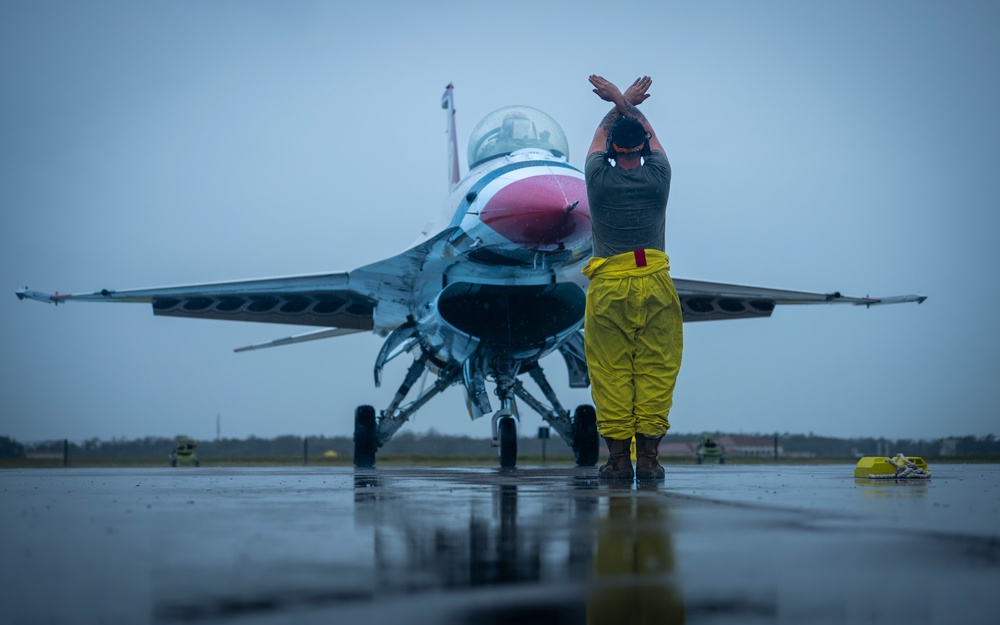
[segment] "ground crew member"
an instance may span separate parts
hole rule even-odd
[[[664,251],[665,218],[671,174],[668,159],[647,118],[635,107],[649,97],[650,77],[638,78],[623,94],[614,84],[594,74],[589,79],[597,95],[616,106],[603,119],[594,136],[586,161],[585,174],[592,221],[594,253],[583,273],[590,279],[585,313],[585,346],[599,433],[607,443],[610,459],[599,470],[600,479],[660,480],[665,471],[657,461],[658,444],[669,427],[668,415],[682,354],[682,316],[679,299],[669,274],[669,260]],[[630,445],[633,435],[636,440],[636,467],[631,464]]]

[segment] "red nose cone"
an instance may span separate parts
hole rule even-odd
[[[585,182],[578,178],[560,175],[539,175],[512,182],[501,189],[490,198],[480,215],[481,221],[510,241],[520,246],[539,251],[559,251],[582,244],[591,234],[591,220]]]

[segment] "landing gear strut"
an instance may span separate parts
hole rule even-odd
[[[379,447],[388,442],[398,429],[421,407],[429,400],[443,391],[460,377],[462,371],[460,367],[440,370],[436,382],[411,403],[402,406],[402,401],[410,389],[423,373],[429,361],[429,357],[423,355],[414,360],[403,382],[389,406],[376,418],[375,409],[371,406],[359,406],[355,412],[354,463],[355,467],[372,467],[375,463],[375,456]],[[378,370],[376,370],[376,380],[378,380]]]

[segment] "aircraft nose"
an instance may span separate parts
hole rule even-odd
[[[563,175],[548,174],[533,176],[510,182],[493,195],[482,210],[480,216],[481,221],[508,240],[517,245],[539,252],[556,252],[581,245],[591,235],[591,220],[585,182],[578,178]]]

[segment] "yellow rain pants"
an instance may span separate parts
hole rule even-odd
[[[583,272],[591,281],[587,292],[584,328],[585,348],[599,433],[602,437],[620,440],[631,439],[636,433],[655,437],[664,434],[669,428],[668,414],[672,406],[672,396],[680,367],[683,346],[682,315],[679,299],[669,273],[669,258],[659,250],[640,250],[605,258],[592,257]]]

